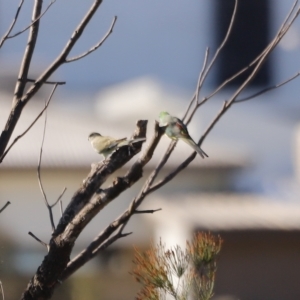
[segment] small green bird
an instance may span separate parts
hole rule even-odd
[[[103,155],[105,159],[116,150],[121,147],[126,146],[132,146],[133,143],[141,142],[147,140],[144,138],[139,138],[131,140],[127,140],[127,138],[116,139],[112,137],[108,136],[103,136],[99,133],[93,132],[88,136],[88,140],[90,141],[92,146],[96,152]]]
[[[179,118],[172,116],[167,112],[161,112],[159,115],[159,126],[162,127],[166,127],[165,130],[165,134],[170,138],[176,140],[180,139],[189,145],[203,158],[208,157],[208,156],[195,142],[191,137],[188,132],[188,130],[186,126]]]

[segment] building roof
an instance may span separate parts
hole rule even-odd
[[[191,229],[198,228],[206,230],[220,231],[264,229],[275,230],[300,230],[300,202],[280,202],[268,197],[249,194],[211,194],[199,194],[182,196],[172,196],[172,203],[166,199],[161,198],[151,204],[155,207],[161,207],[162,211],[148,217],[150,222],[155,222],[160,229],[163,224],[172,227],[172,223],[180,224]]]
[[[148,119],[148,139],[152,135],[155,117],[162,108],[160,104],[162,100],[167,98],[167,94],[158,83],[147,79],[142,79],[121,85],[113,94],[114,87],[100,94],[97,102],[90,101],[85,104],[72,103],[70,98],[67,102],[54,95],[48,109],[46,132],[43,153],[42,166],[52,168],[73,168],[89,166],[93,162],[103,160],[92,148],[87,139],[89,133],[97,131],[104,135],[108,135],[116,137],[130,137],[134,130],[137,119]],[[15,144],[4,160],[1,168],[33,168],[37,166],[41,144],[44,122],[44,116],[42,116],[29,132]],[[222,147],[215,141],[211,140],[203,146],[207,153],[212,153],[209,159],[203,160],[198,158],[191,164],[195,167],[213,168],[218,167],[229,167],[238,168],[246,164],[246,156],[241,153],[234,152],[222,143],[223,153],[214,150]],[[31,100],[24,110],[15,130],[11,141],[28,127],[44,107],[44,102],[48,95]],[[133,97],[132,91],[135,87],[140,91],[136,101],[144,104],[130,114],[126,106],[115,103],[113,99],[124,97],[124,102]],[[173,156],[170,157],[169,165],[174,166],[193,152],[185,143],[178,143]],[[11,95],[3,93],[0,114],[0,125],[3,129],[11,107]],[[157,163],[170,141],[167,137],[163,137],[161,142],[156,151],[154,159],[150,163],[150,167]],[[175,99],[174,106],[178,112],[180,108],[179,99]],[[135,107],[134,102],[130,101],[129,107]],[[152,91],[152,95],[148,95],[149,87]]]

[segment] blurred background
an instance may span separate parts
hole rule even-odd
[[[59,288],[52,299],[133,299],[139,287],[129,273],[132,267],[133,246],[145,249],[151,241],[159,238],[171,245],[184,243],[197,230],[207,230],[220,234],[224,241],[219,260],[214,300],[231,300],[300,299],[300,288],[298,283],[300,262],[300,175],[299,78],[286,85],[247,102],[234,105],[218,123],[205,140],[202,147],[209,155],[209,159],[196,158],[188,169],[179,174],[173,181],[148,197],[143,205],[145,209],[163,208],[161,212],[150,215],[135,216],[127,226],[133,234],[119,241],[89,263]],[[99,49],[85,58],[63,66],[50,79],[57,81],[66,81],[67,85],[59,86],[49,107],[41,175],[49,201],[55,201],[63,189],[67,187],[63,202],[65,207],[88,173],[91,164],[101,159],[93,150],[86,139],[92,130],[116,137],[131,136],[137,119],[149,119],[147,138],[152,136],[154,120],[163,109],[181,118],[195,90],[206,47],[210,48],[210,59],[226,33],[234,3],[230,0],[155,0],[149,1],[125,0],[110,0],[103,3],[70,55],[72,57],[87,51],[105,35],[114,17],[118,17],[113,33]],[[43,124],[42,118],[11,150],[0,169],[0,207],[8,201],[12,203],[0,216],[0,277],[7,299],[19,297],[47,251],[27,234],[29,230],[46,243],[51,238],[51,227],[38,184],[36,172],[42,136]],[[293,0],[240,0],[236,21],[231,37],[206,81],[200,97],[208,96],[219,84],[253,60],[271,40],[292,7]],[[39,37],[30,69],[30,78],[35,79],[56,58],[93,1],[57,0],[41,20]],[[300,71],[300,24],[298,19],[242,96],[247,96],[280,82]],[[0,52],[0,125],[3,129],[10,110],[15,84],[27,39],[27,32],[17,37],[6,41]],[[143,179],[112,203],[92,221],[76,243],[74,255],[86,247],[93,238],[125,209],[144,183]],[[198,111],[189,127],[190,134],[197,140],[245,77],[228,85]],[[52,86],[45,86],[26,107],[12,138],[23,132],[41,110]],[[0,36],[4,35],[14,17],[19,1],[0,1]],[[188,146],[178,143],[173,155],[161,174],[162,177],[170,172],[192,152]],[[30,23],[33,1],[25,1],[13,33],[22,29]],[[169,140],[164,136],[153,159],[146,167],[144,178],[149,174],[165,151]],[[60,215],[58,207],[54,212],[56,223]],[[127,166],[113,176],[125,174]]]

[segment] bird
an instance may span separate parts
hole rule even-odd
[[[202,158],[208,157],[208,156],[195,142],[189,134],[188,130],[185,124],[178,118],[174,116],[171,116],[168,112],[162,111],[159,115],[159,126],[161,127],[165,127],[165,134],[170,138],[174,140],[178,140],[179,139],[183,141],[193,148]]]
[[[103,155],[105,160],[106,160],[109,155],[119,148],[125,146],[132,146],[133,143],[142,142],[140,141],[145,141],[145,138],[139,138],[131,140],[129,140],[126,138],[116,139],[112,137],[108,136],[103,136],[99,133],[95,132],[91,132],[93,133],[89,134],[88,139],[91,143],[92,146],[96,152]]]

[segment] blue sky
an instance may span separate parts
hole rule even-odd
[[[80,54],[98,42],[108,29],[114,16],[118,17],[114,32],[100,49],[85,59],[62,67],[53,78],[68,81],[69,87],[84,89],[99,89],[104,86],[141,76],[149,75],[155,77],[163,82],[190,90],[194,89],[201,66],[206,45],[211,42],[200,37],[203,30],[209,30],[211,26],[206,12],[210,4],[209,0],[163,0],[142,1],[138,0],[112,0],[104,2],[71,54],[75,55]],[[33,64],[33,69],[40,71],[48,65],[60,52],[74,29],[93,1],[67,0],[57,0],[41,21],[40,36],[35,52]],[[23,50],[26,44],[27,34],[8,41],[1,51],[2,61],[7,62],[13,60],[16,70],[21,59]],[[9,25],[19,1],[1,2],[1,19],[0,23],[1,35]],[[23,28],[29,22],[33,1],[26,1],[15,29]],[[44,8],[48,5],[48,1],[44,1]]]

